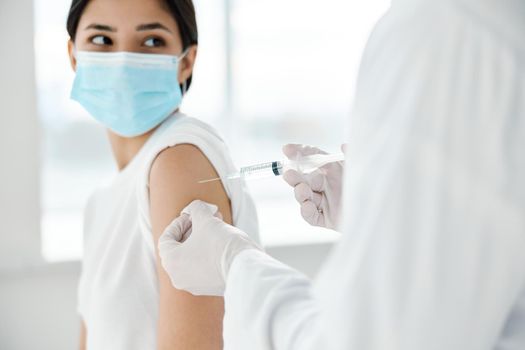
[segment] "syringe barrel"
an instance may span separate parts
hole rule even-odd
[[[298,171],[300,173],[309,173],[314,171],[327,164],[334,162],[343,161],[345,157],[343,153],[337,154],[319,154],[308,156],[303,157],[299,159],[285,162],[284,167],[284,171],[291,169]]]
[[[284,170],[284,167],[282,162],[278,161],[274,161],[273,163],[272,161],[272,170],[275,176],[279,176],[283,174]]]
[[[245,178],[249,177],[251,178],[256,177],[260,177],[277,176],[282,175],[283,171],[283,166],[282,162],[278,161],[273,161],[275,162],[270,162],[242,168],[240,170],[240,176]]]
[[[295,170],[301,173],[309,173],[328,163],[344,160],[344,154],[331,154],[329,155],[318,155],[306,156],[294,161],[277,161],[264,163],[241,168],[238,173],[228,176],[229,179],[242,178],[248,179],[249,178],[260,178],[278,176],[283,175],[284,172],[291,169]]]

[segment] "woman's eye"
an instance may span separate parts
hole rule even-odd
[[[165,46],[165,42],[163,39],[157,38],[149,38],[144,42],[144,46],[151,47],[160,47]]]
[[[112,40],[108,37],[101,35],[97,36],[96,36],[91,39],[91,42],[96,45],[112,45]]]

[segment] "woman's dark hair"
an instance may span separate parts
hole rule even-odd
[[[183,51],[192,45],[198,44],[198,30],[194,5],[192,0],[163,0],[174,18],[178,25],[183,46]],[[75,41],[77,29],[82,15],[90,0],[73,0],[70,9],[67,20],[67,31],[72,41]],[[190,76],[186,82],[186,91],[191,85],[192,76]]]

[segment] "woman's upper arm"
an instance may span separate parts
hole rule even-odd
[[[81,324],[80,332],[79,347],[80,350],[86,350],[87,346],[86,341],[87,337],[87,333],[86,328],[84,321],[82,321]]]
[[[185,144],[169,148],[159,154],[153,164],[150,175],[150,207],[152,227],[155,243],[172,220],[180,215],[181,210],[195,199],[200,199],[217,205],[226,222],[232,223],[230,203],[228,197],[220,181],[209,184],[198,184],[199,180],[208,178],[217,177],[217,173],[209,161],[197,147]],[[222,349],[222,325],[224,310],[223,299],[215,297],[197,297],[185,292],[175,289],[171,284],[168,276],[161,266],[157,251],[157,267],[159,278],[160,298],[158,328],[158,349]]]

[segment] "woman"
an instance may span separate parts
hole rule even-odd
[[[167,275],[161,267],[156,249],[158,238],[168,224],[191,201],[198,198],[217,205],[225,220],[249,232],[257,232],[254,206],[242,182],[199,184],[199,180],[225,175],[235,169],[223,142],[209,126],[180,113],[178,109],[184,94],[190,86],[197,50],[198,37],[194,6],[190,0],[73,0],[66,28],[70,34],[69,51],[72,67],[77,73],[71,96],[106,127],[119,173],[110,185],[95,192],[88,202],[85,214],[85,254],[79,292],[79,312],[82,318],[81,349],[222,349],[223,298],[194,296],[173,288]]]

